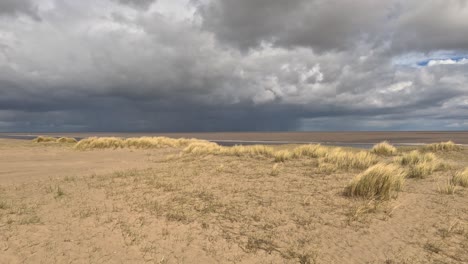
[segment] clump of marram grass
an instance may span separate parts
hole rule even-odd
[[[183,147],[188,145],[194,142],[202,142],[202,140],[194,139],[186,139],[184,138],[176,139],[165,137],[147,137],[131,138],[105,137],[91,137],[79,141],[75,146],[76,149],[84,150],[89,149],[107,149],[126,148],[149,149],[153,148],[174,147]]]
[[[291,152],[287,150],[279,150],[281,151],[274,152],[273,157],[274,155],[274,161],[277,162],[284,162],[291,159],[293,156]]]
[[[429,144],[424,146],[423,149],[423,150],[428,151],[439,152],[458,151],[462,149],[462,147],[456,144],[452,141],[446,141],[448,142],[444,142]]]
[[[33,142],[38,143],[42,143],[57,142],[57,138],[46,136],[39,136],[34,139],[33,138]]]
[[[182,151],[187,154],[204,155],[222,155],[226,156],[249,157],[273,157],[275,153],[273,148],[263,145],[257,145],[245,146],[239,145],[228,147],[221,146],[215,143],[209,142],[197,142],[189,144],[189,145]]]
[[[372,147],[371,152],[378,155],[389,156],[395,155],[397,153],[397,149],[392,145],[387,142],[388,141],[384,141],[382,142],[377,144]]]
[[[404,153],[399,160],[400,164],[405,166],[408,165],[412,165],[420,163],[429,162],[433,162],[437,159],[435,155],[431,153],[422,153],[416,150],[415,150],[408,153]]]
[[[446,194],[451,195],[455,194],[456,190],[457,192],[457,187],[454,183],[453,180],[447,180],[445,184],[443,186],[439,186],[438,188],[438,192],[442,194]]]
[[[319,144],[315,145],[309,144],[310,145],[305,145],[297,147],[292,151],[291,157],[296,159],[297,158],[304,158],[302,157],[311,158],[315,158],[324,157],[327,153],[329,150],[329,148],[322,146]]]
[[[452,180],[453,184],[464,187],[468,187],[468,168],[466,168],[462,171],[460,171],[455,174]]]
[[[274,149],[270,147],[263,145],[252,145],[248,146],[236,145],[237,146],[227,147],[222,147],[221,150],[221,154],[231,156],[238,156],[259,157],[273,157],[274,153]]]
[[[73,144],[78,142],[75,138],[67,137],[61,137],[57,139],[56,142],[61,143]]]
[[[91,137],[89,138],[83,139],[78,142],[74,147],[76,149],[82,150],[93,149],[122,148],[123,146],[124,139],[116,137]]]
[[[439,161],[433,153],[422,153],[416,150],[404,154],[398,159],[398,163],[402,165],[407,167],[407,171],[406,173],[408,178],[425,178],[431,175],[435,171],[443,167],[443,164]]]
[[[359,197],[371,199],[376,199],[387,200],[395,196],[397,192],[402,189],[404,182],[404,173],[398,166],[391,164],[376,164],[360,174],[356,176],[344,190],[345,195],[352,197]]]
[[[340,148],[336,148],[329,151],[320,161],[333,164],[337,167],[343,169],[366,169],[378,162],[378,158],[373,154],[366,151],[354,152],[350,151],[346,151]]]
[[[184,147],[183,153],[189,154],[200,155],[206,155],[211,154],[215,155],[221,153],[221,146],[215,143],[211,142],[196,142],[189,144],[185,149]]]

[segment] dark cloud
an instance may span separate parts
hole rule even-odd
[[[29,16],[37,20],[39,20],[40,19],[37,13],[36,7],[34,5],[32,1],[28,0],[3,0],[1,1],[0,2],[0,16],[3,15],[8,15],[10,16],[20,14],[24,14]]]
[[[157,0],[114,0],[123,4],[124,4],[136,7],[144,8],[148,8],[151,4],[155,2]]]
[[[126,1],[122,4],[115,1],[55,1],[39,0],[34,2],[42,21],[26,20],[13,14],[26,13],[27,8],[11,9],[0,20],[0,131],[195,131],[377,129],[468,129],[468,89],[468,64],[454,61],[451,66],[439,62],[417,67],[418,60],[444,59],[448,56],[464,56],[465,20],[459,16],[467,12],[466,1],[432,1],[425,5],[415,1],[306,1],[302,0],[282,1],[261,0],[239,1],[182,1],[157,0],[149,9],[150,1]]]

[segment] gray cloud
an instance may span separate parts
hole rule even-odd
[[[156,1],[157,0],[114,0],[123,4],[125,4],[136,7],[144,8],[148,8],[152,3]]]
[[[354,1],[347,4],[340,1],[227,1],[206,2],[158,0],[148,8],[135,8],[133,3],[123,5],[113,1],[53,1],[39,0],[37,9],[42,21],[24,20],[11,14],[0,19],[0,131],[192,131],[382,129],[468,129],[467,64],[437,65],[426,67],[417,66],[415,62],[442,56],[462,56],[466,50],[462,34],[466,28],[460,15],[467,11],[465,1],[433,1],[427,6],[414,1]],[[440,10],[438,19],[434,18],[434,10]],[[425,17],[432,16],[436,23]],[[144,6],[150,4],[137,1]]]
[[[10,16],[20,14],[24,14],[29,16],[37,20],[39,20],[39,16],[38,16],[36,8],[33,3],[29,0],[2,0],[0,3],[0,16],[3,15],[8,15]]]

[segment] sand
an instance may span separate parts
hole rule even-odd
[[[0,263],[468,263],[468,189],[459,187],[454,195],[441,194],[438,190],[454,172],[468,165],[468,150],[436,154],[452,167],[423,179],[408,179],[404,188],[397,198],[386,202],[353,199],[343,196],[342,190],[360,170],[341,171],[319,166],[316,159],[295,160],[279,164],[275,172],[273,160],[241,157],[179,155],[181,149],[132,150],[128,149],[80,151],[73,150],[70,145],[48,144],[34,144],[28,141],[1,139],[0,144]]]

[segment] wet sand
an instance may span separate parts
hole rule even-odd
[[[176,138],[196,138],[220,142],[247,142],[251,141],[260,144],[266,144],[266,141],[277,141],[281,144],[292,143],[318,143],[341,144],[366,144],[377,143],[386,140],[394,144],[416,144],[431,143],[451,140],[459,144],[468,144],[468,131],[452,131],[448,132],[436,131],[411,131],[409,132],[221,132],[199,133],[121,133],[103,132],[95,133],[91,132],[87,133],[0,133],[0,137],[20,137],[29,136],[32,138],[38,135],[46,135],[58,137],[63,136],[82,138],[93,136],[107,136],[128,137],[151,136],[164,136]]]

